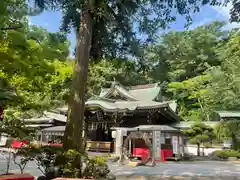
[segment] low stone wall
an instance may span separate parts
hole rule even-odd
[[[207,156],[217,150],[222,150],[222,147],[206,148],[201,147],[200,150],[200,155],[202,156],[204,156],[202,155]],[[190,154],[197,155],[197,150],[198,150],[197,146],[193,145],[188,145],[184,146],[184,151],[186,154]]]
[[[126,176],[122,175],[124,176],[117,176],[117,180],[240,180],[240,177],[228,176],[206,176],[208,177],[202,176],[195,176],[197,177],[191,176],[131,176]]]

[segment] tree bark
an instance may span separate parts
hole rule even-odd
[[[237,139],[234,133],[233,132],[231,136],[232,142],[232,149],[237,150],[238,150],[237,143]]]
[[[64,138],[64,150],[73,149],[82,152],[85,150],[84,145],[84,139],[83,135],[84,131],[84,106],[85,102],[84,98],[86,86],[88,72],[89,56],[91,46],[92,34],[92,27],[93,19],[90,10],[92,6],[91,5],[93,0],[89,0],[89,4],[85,11],[81,13],[80,22],[80,27],[79,32],[77,35],[77,44],[76,61],[73,73],[73,76],[71,92],[71,98],[69,103],[68,118],[65,131]]]
[[[200,144],[197,144],[197,156],[200,156]]]

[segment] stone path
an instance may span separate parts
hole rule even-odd
[[[113,173],[119,177],[120,180],[122,176],[127,180],[126,176],[131,177],[130,179],[134,180],[133,176],[144,177],[149,177],[151,176],[154,180],[158,176],[213,176],[218,177],[220,176],[229,177],[228,180],[233,179],[230,177],[240,177],[240,164],[231,164],[226,162],[202,161],[197,162],[188,162],[190,163],[182,162],[176,162],[178,163],[172,162],[160,163],[155,166],[157,167],[146,167],[148,166],[137,167],[121,166],[115,163],[109,163],[109,167]],[[40,176],[41,172],[36,167],[35,163],[31,162],[26,167],[25,171],[35,176]],[[0,154],[0,173],[4,172],[6,165],[6,161],[3,155]],[[15,164],[11,163],[11,172],[15,172],[20,173],[19,168]]]
[[[231,164],[224,162],[203,161],[205,162],[191,162],[187,163],[182,162],[174,163],[170,162],[162,163],[157,164],[156,167],[146,167],[148,166],[136,167],[122,166],[115,164],[110,164],[109,166],[112,172],[117,175],[121,176],[126,175],[130,175],[151,176],[161,176],[159,175],[168,176],[231,176],[240,177],[240,164]]]

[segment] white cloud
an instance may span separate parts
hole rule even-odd
[[[213,9],[223,16],[224,20],[229,21],[230,19],[230,11],[232,7],[232,4],[230,3],[226,6],[213,6]],[[239,28],[240,28],[240,23],[236,23],[236,22],[231,23],[229,22],[224,28],[228,29]]]
[[[230,19],[230,9],[232,8],[232,4],[228,4],[227,6],[213,6],[214,11],[215,10],[225,18],[228,20]]]
[[[212,18],[205,18],[199,22],[194,23],[191,25],[190,25],[189,29],[194,29],[205,24],[211,23],[212,22]]]

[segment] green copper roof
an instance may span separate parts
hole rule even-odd
[[[39,118],[24,119],[24,122],[28,123],[26,124],[33,123],[52,123],[54,120],[65,123],[67,121],[67,117],[63,115],[55,113],[49,112],[44,112],[44,116]]]
[[[105,98],[107,98],[113,95],[117,95],[117,94],[127,99],[128,100],[132,101],[136,101],[137,99],[132,95],[131,95],[127,89],[124,89],[126,88],[119,83],[115,82],[114,82],[111,87],[112,88],[110,88],[106,90],[105,88],[104,92],[102,92],[100,93],[100,97]]]
[[[99,108],[105,111],[112,112],[129,112],[134,111],[138,109],[152,109],[164,107],[168,107],[168,103],[164,103],[151,101],[121,101],[109,102],[101,100],[89,100],[85,103],[86,107],[97,108]]]
[[[100,92],[100,97],[107,98],[117,93],[121,96],[126,98],[129,101],[152,101],[158,98],[161,89],[158,83],[153,84],[141,85],[129,87],[125,87],[119,83],[118,82],[114,82],[111,87],[111,88],[106,89],[102,89],[101,94]]]
[[[138,86],[136,86],[129,90],[129,93],[133,95],[138,100],[144,101],[148,100],[150,100],[148,101],[157,99],[160,93],[161,88],[160,87],[158,83],[154,84],[153,84]]]

